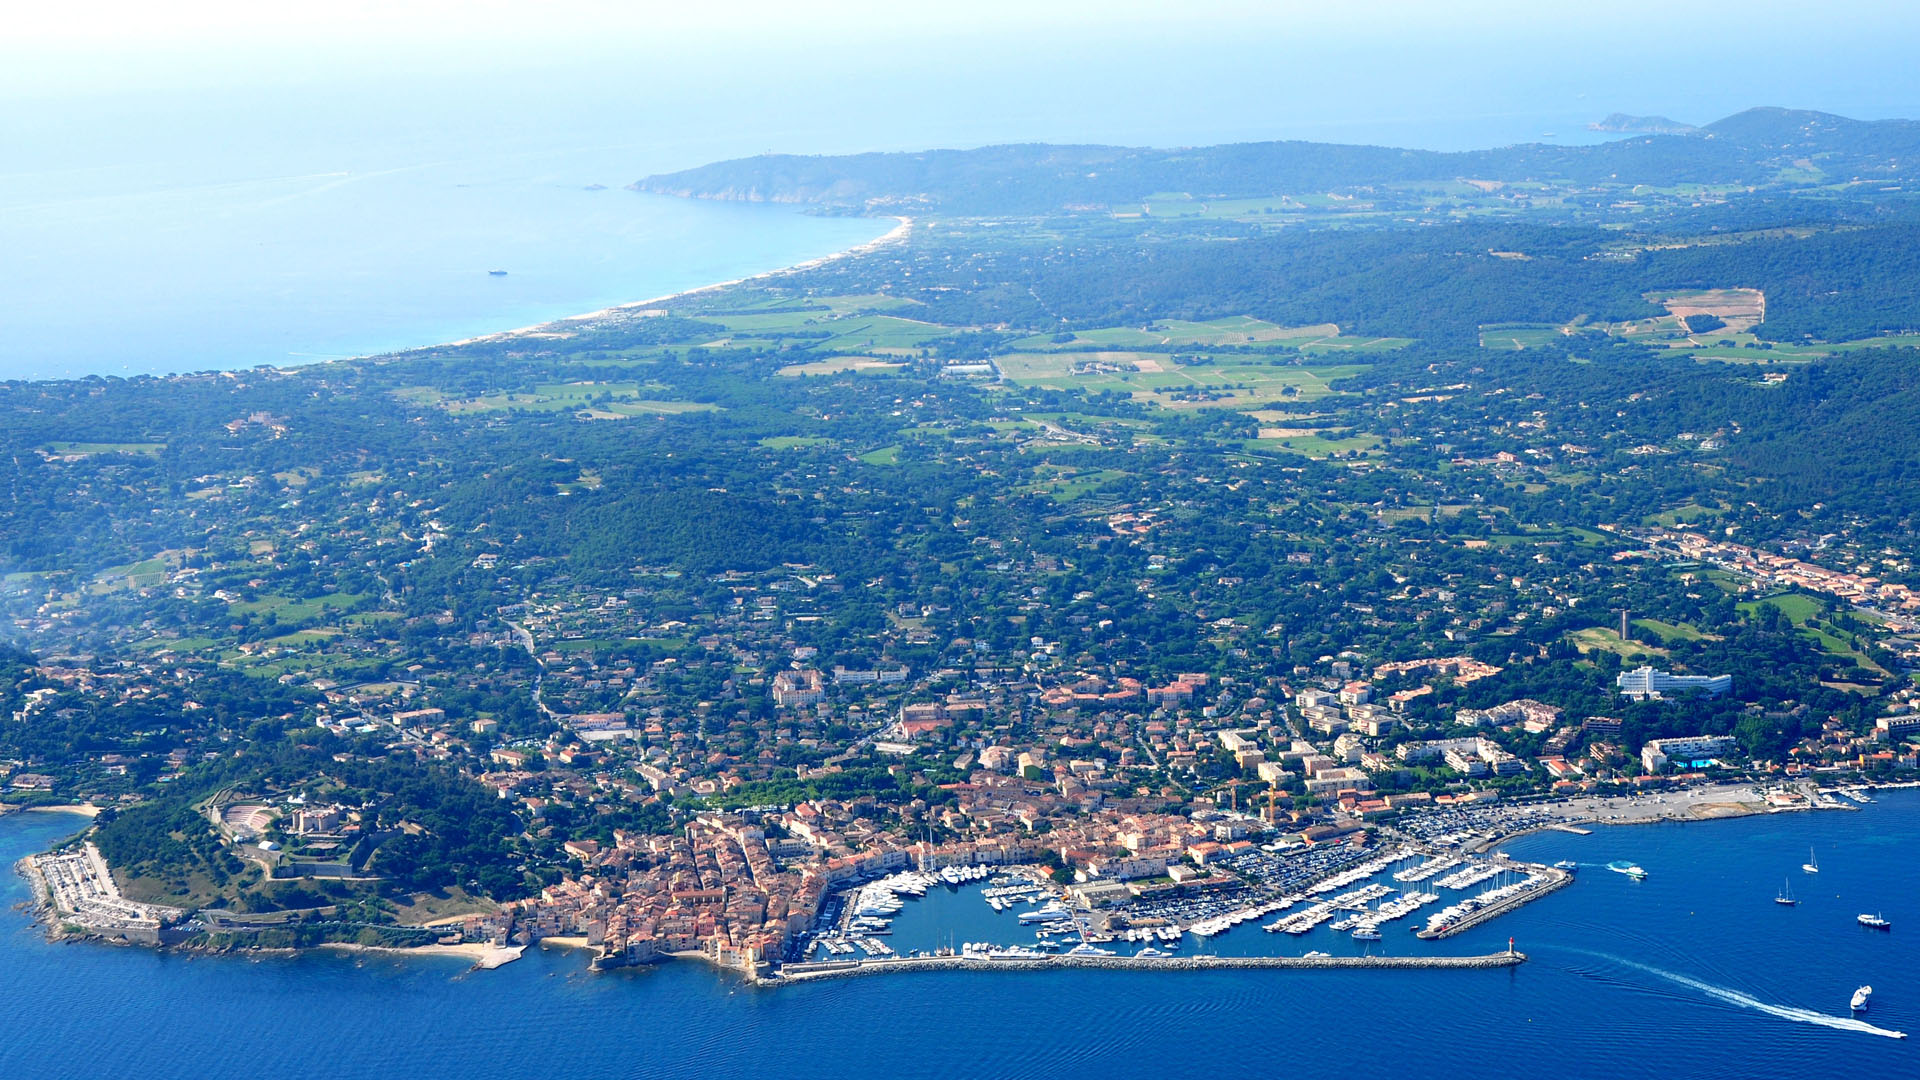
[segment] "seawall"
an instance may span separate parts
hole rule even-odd
[[[1539,868],[1549,875],[1549,881],[1541,886],[1518,893],[1490,906],[1477,910],[1439,930],[1420,930],[1416,935],[1423,940],[1437,940],[1452,936],[1491,920],[1545,896],[1572,883],[1575,878],[1572,873],[1554,868]]]
[[[1478,969],[1510,967],[1527,961],[1525,952],[1504,952],[1475,956],[1245,957],[1219,956],[1153,957],[1058,955],[1033,958],[995,959],[959,956],[911,957],[785,965],[778,973],[759,980],[764,984],[776,985],[832,978],[919,971],[1042,971],[1068,969],[1101,969],[1167,971],[1200,971],[1238,969],[1330,970],[1347,969]]]

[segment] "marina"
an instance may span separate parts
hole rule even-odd
[[[261,1067],[319,1067],[311,1055],[246,1041],[209,1040],[164,1018],[198,1008],[211,1024],[242,1025],[260,1000],[296,1003],[277,1024],[288,1046],[317,1046],[344,1023],[360,1034],[329,1051],[326,1070],[345,1079],[386,1075],[371,1047],[419,1047],[418,1071],[449,1071],[489,1080],[537,1073],[550,1055],[537,1045],[489,1037],[506,1012],[580,1043],[582,1067],[600,1075],[770,1073],[806,1078],[918,1069],[935,1076],[1205,1072],[1253,1075],[1224,1045],[1248,1045],[1279,1032],[1298,1042],[1300,1069],[1390,1071],[1431,1050],[1432,1028],[1382,1024],[1365,1041],[1338,1036],[1358,1000],[1386,1013],[1439,1011],[1462,1040],[1495,1040],[1579,1080],[1618,1076],[1650,1031],[1688,1033],[1661,1046],[1660,1069],[1705,1080],[1812,1074],[1840,1059],[1858,1080],[1904,1080],[1912,1075],[1911,1042],[1893,1036],[1920,1023],[1908,972],[1914,969],[1912,938],[1865,931],[1852,917],[1877,910],[1899,923],[1920,888],[1920,869],[1873,855],[1920,836],[1920,795],[1875,791],[1869,819],[1817,814],[1697,824],[1596,828],[1590,838],[1548,830],[1500,845],[1520,864],[1576,861],[1595,870],[1624,857],[1655,871],[1644,883],[1603,871],[1447,940],[1427,943],[1405,929],[1425,919],[1380,924],[1385,941],[1365,942],[1322,926],[1302,937],[1265,933],[1247,922],[1206,940],[1167,926],[1114,926],[1102,957],[1046,952],[1028,929],[984,900],[989,888],[1013,888],[1044,903],[1066,889],[1000,868],[978,882],[904,897],[883,938],[896,957],[873,957],[848,940],[841,972],[762,994],[693,962],[588,977],[578,952],[539,949],[483,978],[464,978],[465,959],[366,954],[258,958],[180,957],[145,950],[50,946],[24,928],[0,941],[0,977],[22,988],[0,1056],[0,1076],[41,1077],[62,1046],[84,1045],[95,1016],[137,995],[146,1037],[88,1043],[100,1071],[175,1080],[259,1075]],[[1284,876],[1356,866],[1379,854],[1325,849],[1242,857],[1300,897],[1311,883]],[[1812,841],[1822,853],[1824,894],[1804,895],[1797,913],[1769,902]],[[1086,1029],[1094,1050],[1065,1048],[1051,1030],[1028,1034],[1006,1023],[1008,993],[1027,1009]],[[1186,896],[1128,904],[1130,912],[1192,910],[1177,923],[1246,908],[1253,898]],[[1176,1013],[1207,1029],[1210,1041],[1127,1040],[1142,1018]],[[1509,967],[1420,966],[1427,953],[1502,954],[1510,936],[1526,962]],[[820,1012],[889,1016],[853,1052]],[[9,858],[43,847],[72,827],[17,814],[0,827],[34,832]],[[1034,947],[1039,956],[973,961],[956,955],[968,940]],[[1705,965],[1668,946],[1676,910]],[[1357,882],[1262,918],[1268,922],[1368,883]],[[1850,995],[1864,984],[1875,988],[1867,1011],[1849,1012]],[[1371,879],[1395,887],[1394,872],[1427,861],[1417,854]],[[1375,913],[1415,894],[1404,886],[1375,904]],[[953,953],[914,964],[901,961],[949,947]],[[920,978],[866,979],[859,976],[925,972]],[[9,903],[26,898],[26,882],[17,878]]]
[[[1289,941],[1302,955],[1377,956],[1455,934],[1507,913],[1572,881],[1571,871],[1490,855],[1437,851],[1420,844],[1389,842],[1308,848],[1273,845],[1243,853],[1221,864],[1233,876],[1217,875],[1196,886],[1174,890],[1150,880],[1130,902],[1086,905],[1074,885],[1055,882],[1040,867],[982,867],[900,871],[847,886],[830,903],[827,924],[790,956],[784,969],[946,958],[996,964],[1059,958],[1175,959],[1190,949],[1195,956],[1275,958],[1275,947]],[[1389,949],[1384,928],[1443,901],[1446,907],[1408,929],[1407,946]],[[1257,925],[1266,933],[1250,937],[1240,928]]]

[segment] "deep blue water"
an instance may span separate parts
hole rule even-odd
[[[576,953],[537,953],[496,972],[467,975],[460,960],[318,957],[256,960],[183,956],[88,945],[49,946],[16,915],[0,932],[0,1075],[13,1080],[138,1075],[146,1078],[459,1076],[476,1080],[500,1077],[869,1077],[1352,1076],[1773,1077],[1909,1078],[1920,1072],[1920,865],[1920,793],[1889,793],[1866,811],[1598,830],[1592,837],[1540,833],[1508,845],[1517,857],[1598,863],[1628,857],[1651,872],[1645,883],[1590,868],[1576,885],[1438,947],[1453,953],[1493,951],[1513,935],[1533,959],[1518,969],[1468,972],[930,973],[758,991],[695,963],[591,976]],[[910,903],[894,943],[934,932],[934,916],[991,919],[977,897],[962,892]],[[18,814],[0,820],[0,857],[10,861],[74,829],[75,820]],[[1901,1042],[1846,1028],[1847,996],[1862,982],[1876,987],[1870,1024],[1917,1033]],[[1216,952],[1277,945],[1250,923],[1216,939]],[[1880,935],[1854,925],[1859,910],[1883,910],[1896,929]],[[1790,910],[1771,902],[1787,874],[1805,902]],[[1797,869],[1814,845],[1824,872],[1812,879]],[[4,900],[18,902],[24,883],[8,878]],[[1290,951],[1322,944],[1286,938]]]

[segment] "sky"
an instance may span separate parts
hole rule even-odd
[[[939,141],[1074,140],[1186,142],[1255,137],[1364,137],[1369,122],[1382,134],[1417,135],[1421,124],[1478,115],[1656,112],[1699,123],[1756,103],[1814,107],[1867,118],[1920,113],[1920,78],[1906,54],[1920,27],[1920,5],[1834,0],[1817,5],[1777,0],[1577,3],[1497,0],[1342,2],[1282,0],[969,0],[963,3],[861,0],[716,0],[668,4],[603,0],[283,0],[70,0],[15,7],[0,37],[0,100],[57,106],[206,91],[396,93],[396,107],[433,107],[436,94],[459,96],[481,79],[518,91],[523,79],[596,97],[621,94],[703,111],[790,150],[892,148],[914,143],[895,118],[863,129],[862,113],[884,96],[887,112],[920,111],[922,137]],[[801,106],[834,112],[832,123],[810,122]]]
[[[1173,146],[1295,139],[1453,150],[1609,138],[1587,126],[1615,111],[1704,123],[1759,104],[1821,109],[1864,119],[1920,115],[1920,69],[1907,54],[1920,32],[1920,4],[1759,0],[1418,0],[959,0],[686,0],[668,5],[631,0],[18,0],[0,9],[0,319],[0,375],[193,369],[444,340],[752,272],[832,249],[831,229],[797,215],[749,217],[618,191],[643,176],[771,151],[824,154],[1037,142]],[[511,264],[507,279],[479,273]]]

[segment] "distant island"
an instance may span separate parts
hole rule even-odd
[[[1698,133],[1703,129],[1696,126],[1676,121],[1660,116],[1636,116],[1617,112],[1587,126],[1589,130],[1603,132],[1687,135]]]

